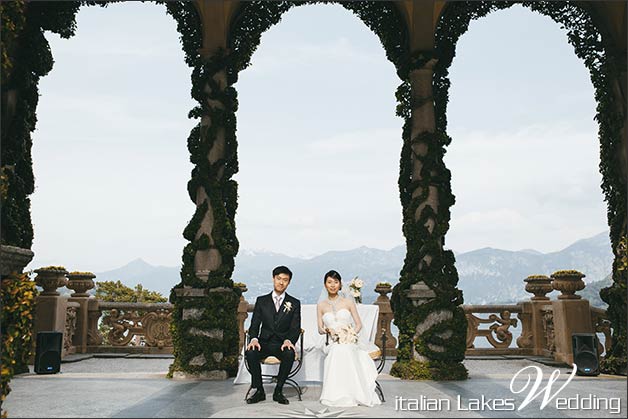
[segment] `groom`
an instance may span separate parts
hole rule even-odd
[[[283,386],[289,374],[295,358],[295,345],[300,335],[301,323],[300,301],[285,292],[292,278],[292,273],[286,266],[279,266],[272,271],[274,289],[272,293],[257,298],[249,330],[250,342],[246,349],[245,355],[251,374],[252,387],[256,389],[255,393],[245,400],[249,405],[266,399],[262,382],[260,361],[269,356],[274,356],[281,360],[277,382],[273,396],[273,400],[281,404],[290,403],[282,393]]]

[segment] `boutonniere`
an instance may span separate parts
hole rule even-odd
[[[286,313],[290,311],[291,311],[292,307],[292,306],[291,302],[288,301],[284,303],[284,312],[286,312]]]

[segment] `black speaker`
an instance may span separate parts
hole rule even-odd
[[[574,333],[572,336],[572,345],[574,361],[577,367],[576,375],[596,376],[600,374],[599,370],[598,349],[598,339],[595,333]]]
[[[38,374],[52,374],[60,372],[62,341],[63,336],[62,332],[50,331],[38,332],[36,339],[36,352],[35,357],[34,372]]]

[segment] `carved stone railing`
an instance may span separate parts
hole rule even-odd
[[[76,331],[77,320],[78,312],[80,308],[80,304],[73,302],[68,302],[67,304],[65,316],[65,325],[63,334],[62,353],[62,357],[76,352],[76,348],[73,343],[74,336]]]
[[[551,305],[545,305],[540,308],[540,310],[543,334],[543,344],[541,350],[542,355],[547,356],[552,356],[556,350],[555,335],[553,308]]]
[[[173,305],[169,303],[129,303],[99,301],[90,308],[88,318],[88,352],[118,352],[141,353],[172,353],[172,337],[170,329]],[[98,325],[98,319],[102,316],[100,329]],[[104,337],[101,328],[106,332]]]
[[[463,307],[467,321],[467,355],[496,355],[513,354],[526,355],[532,353],[530,346],[528,332],[530,328],[530,317],[525,315],[522,305],[464,305]],[[521,321],[523,331],[520,338],[516,341],[517,347],[512,346],[513,342],[513,335],[510,329],[516,327]],[[476,339],[485,338],[491,348],[475,348]],[[480,317],[475,314],[488,314],[488,316]],[[513,318],[513,314],[518,314],[517,318]],[[480,327],[485,324],[488,327]]]
[[[604,344],[598,341],[598,353],[600,356],[605,354],[612,346],[612,335],[611,324],[607,314],[606,310],[599,308],[595,307],[591,307],[591,311],[593,326],[596,334],[602,334],[604,337]]]
[[[467,355],[543,355],[568,365],[573,362],[571,336],[575,333],[596,333],[604,338],[604,345],[600,344],[597,350],[600,356],[612,346],[611,327],[605,310],[593,307],[570,288],[564,289],[565,278],[559,283],[542,274],[526,278],[526,291],[535,295],[528,300],[510,305],[463,305],[467,321]],[[173,305],[168,303],[128,303],[99,301],[85,292],[91,284],[85,284],[74,276],[71,281],[66,278],[67,271],[51,272],[45,269],[38,273],[37,283],[45,289],[37,298],[34,327],[34,332],[55,330],[64,332],[62,357],[72,353],[107,352],[138,353],[172,353],[172,338],[170,328],[172,317]],[[374,304],[379,306],[378,328],[387,332],[387,353],[391,353],[395,342],[390,332],[393,315],[388,297],[391,287],[387,284],[379,284],[376,290],[380,295]],[[244,343],[244,322],[255,307],[241,296],[237,315],[241,349]],[[60,295],[56,289],[65,285],[77,291],[70,297]],[[550,300],[546,295],[552,288],[561,291],[562,295],[556,300]],[[183,319],[195,315],[194,309],[187,309],[182,312]],[[512,330],[521,325],[521,333],[515,342]],[[478,339],[485,339],[489,348],[477,348]],[[247,287],[243,284],[236,284],[245,293]],[[578,289],[582,289],[582,284],[576,284]],[[52,279],[53,272],[59,275]],[[422,296],[418,287],[415,291]]]

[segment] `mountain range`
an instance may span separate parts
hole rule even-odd
[[[533,274],[550,274],[559,269],[576,269],[586,274],[585,281],[589,286],[579,294],[588,296],[594,305],[604,306],[598,295],[599,290],[609,284],[613,258],[607,231],[592,237],[580,240],[558,252],[544,253],[529,249],[514,251],[486,248],[455,254],[459,280],[458,288],[462,289],[466,304],[510,304],[532,296],[525,292],[523,278]],[[372,303],[378,295],[373,291],[377,282],[397,283],[405,255],[405,246],[398,246],[388,250],[361,247],[344,251],[331,251],[309,259],[288,256],[267,251],[242,250],[237,256],[233,277],[234,281],[247,283],[248,290],[245,296],[252,303],[257,296],[270,292],[272,285],[271,272],[274,267],[280,265],[289,266],[294,275],[288,292],[298,297],[305,303],[316,303],[323,286],[323,276],[330,268],[341,272],[346,287],[353,277],[358,276],[364,281],[363,303]],[[119,280],[130,286],[140,283],[147,289],[154,290],[168,296],[172,287],[180,282],[180,267],[153,266],[140,259],[136,259],[126,265],[110,271],[96,273],[96,281]]]

